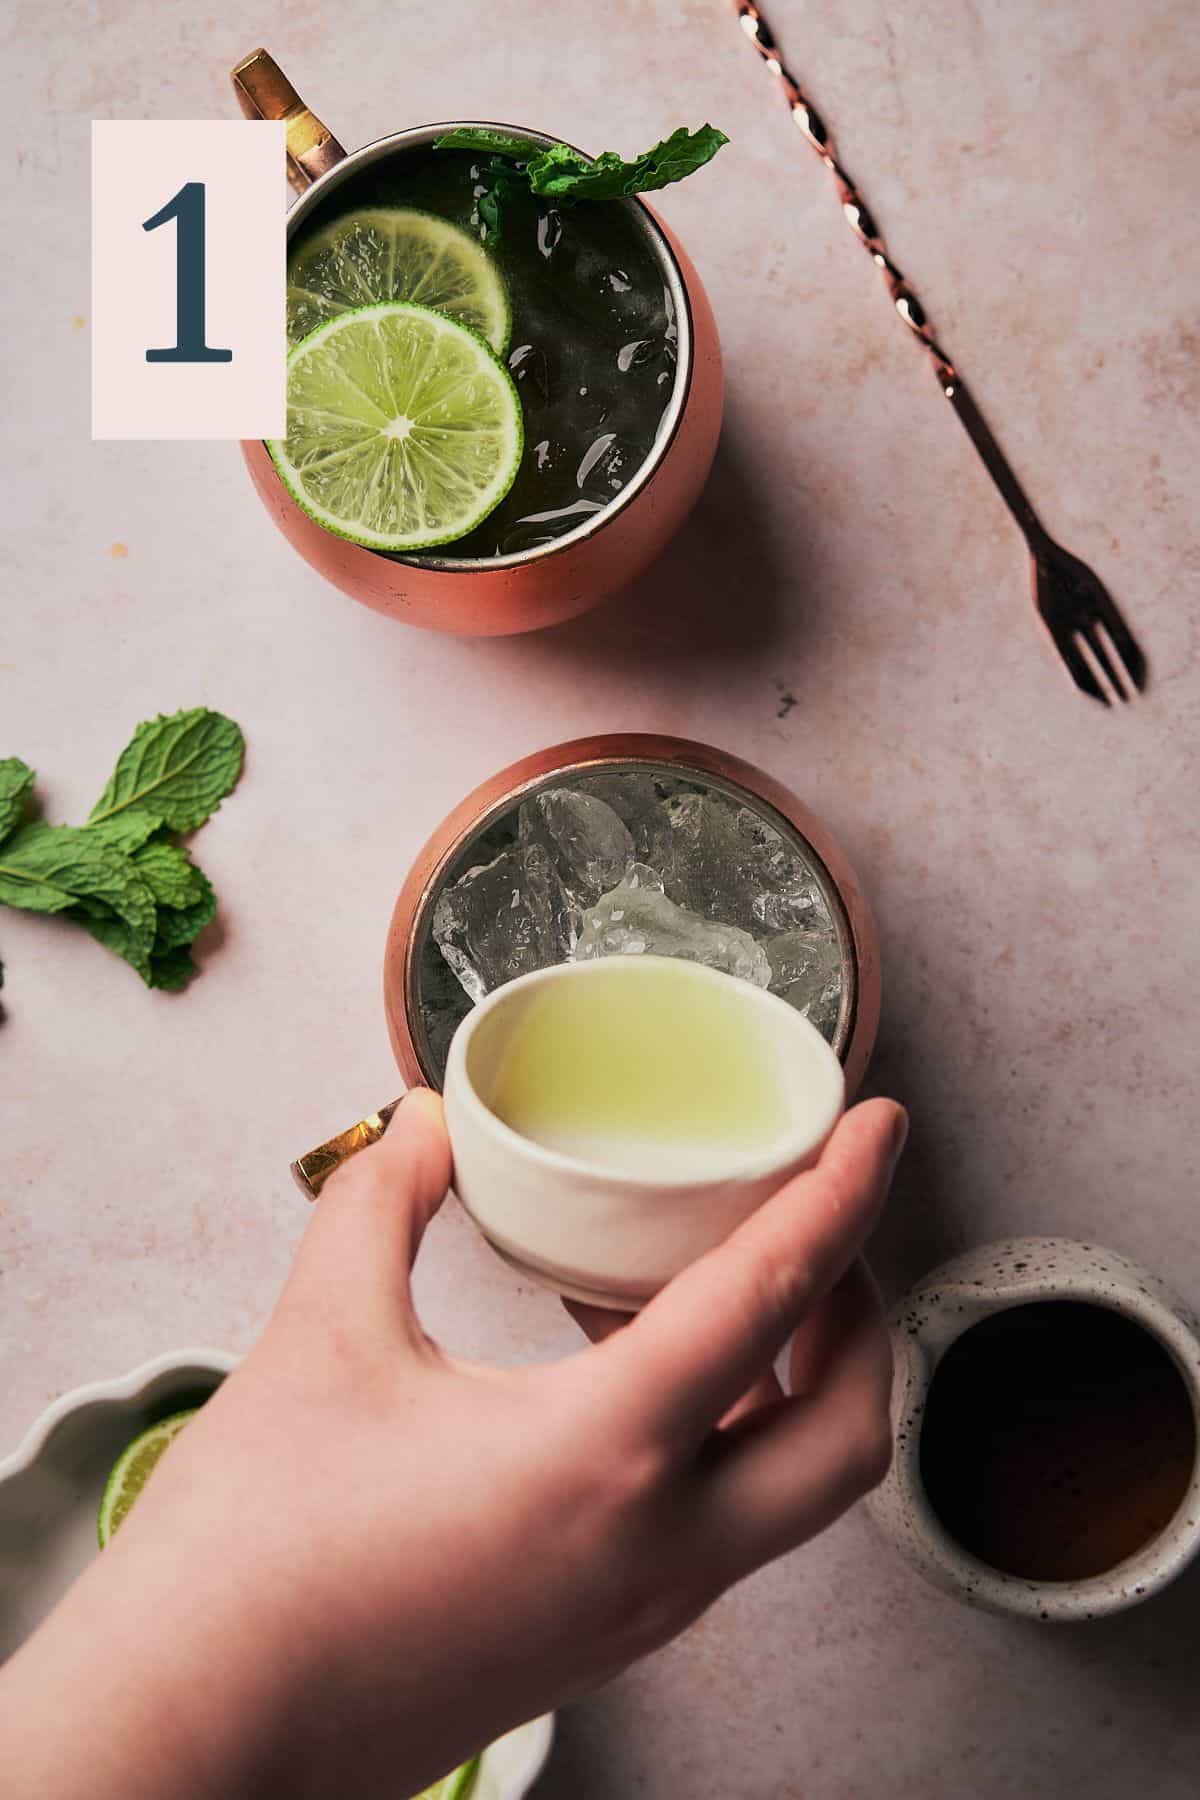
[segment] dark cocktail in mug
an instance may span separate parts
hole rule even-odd
[[[234,73],[245,110],[289,121],[290,171],[303,192],[289,217],[289,419],[286,439],[245,448],[255,485],[282,529],[307,559],[354,597],[409,622],[478,635],[533,629],[579,613],[639,573],[662,549],[699,495],[715,449],[721,410],[720,358],[712,311],[687,257],[632,189],[660,185],[711,156],[721,134],[679,132],[635,163],[585,158],[537,133],[490,126],[428,127],[402,132],[348,156],[302,106],[271,60],[259,51]]]

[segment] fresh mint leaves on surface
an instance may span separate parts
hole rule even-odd
[[[439,136],[433,148],[477,151],[483,160],[480,173],[485,189],[478,202],[479,218],[490,238],[498,235],[505,197],[522,184],[535,194],[550,197],[565,205],[578,200],[606,200],[655,191],[685,178],[710,161],[729,138],[708,123],[693,132],[682,126],[636,159],[627,160],[611,150],[591,159],[561,143],[542,150],[527,139],[482,127],[462,127]]]
[[[55,826],[23,818],[35,773],[17,758],[0,760],[0,903],[43,913],[62,913],[78,922],[102,944],[124,958],[149,986],[177,990],[197,971],[189,953],[197,933],[215,916],[216,902],[211,885],[171,835],[198,829],[232,790],[241,771],[245,743],[238,725],[218,712],[197,708],[142,723],[121,755],[101,797],[84,827]]]
[[[7,835],[21,819],[26,797],[35,779],[35,772],[20,760],[15,758],[0,759],[0,839]]]
[[[163,818],[152,812],[132,807],[101,820],[90,822],[87,828],[94,839],[130,856],[150,840],[164,825]]]
[[[222,714],[198,708],[142,723],[121,755],[100,799],[89,816],[88,827],[102,827],[122,816],[149,813],[172,832],[188,832],[203,824],[233,787],[241,768],[244,746],[239,726]]]
[[[0,901],[22,909],[48,913],[69,912],[127,960],[145,979],[149,978],[149,959],[155,931],[155,903],[151,891],[125,858],[93,839],[83,829],[32,822],[19,827],[0,846]]]

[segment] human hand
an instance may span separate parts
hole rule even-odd
[[[382,1142],[328,1182],[262,1340],[172,1447],[119,1535],[0,1680],[0,1725],[8,1767],[29,1770],[28,1791],[60,1800],[222,1800],[410,1794],[509,1727],[586,1691],[680,1631],[735,1580],[820,1531],[882,1477],[888,1463],[890,1356],[879,1300],[858,1255],[881,1207],[904,1137],[905,1115],[889,1101],[870,1101],[845,1115],[815,1169],[794,1179],[723,1244],[687,1269],[625,1327],[587,1310],[583,1321],[599,1341],[555,1364],[503,1370],[460,1360],[424,1335],[413,1308],[408,1277],[425,1228],[447,1190],[449,1155],[437,1098],[421,1091],[406,1099]],[[791,1397],[783,1400],[770,1368],[791,1337]]]

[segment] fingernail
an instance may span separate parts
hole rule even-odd
[[[423,1112],[441,1121],[443,1114],[443,1102],[440,1094],[428,1087],[418,1086],[407,1091],[403,1098],[407,1110]]]
[[[910,1121],[906,1110],[900,1107],[893,1125],[891,1153],[893,1172],[900,1159],[908,1140]]]

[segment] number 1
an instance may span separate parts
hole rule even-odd
[[[151,231],[172,220],[176,220],[176,279],[177,287],[176,342],[172,348],[146,349],[146,360],[151,363],[223,363],[232,361],[233,350],[209,347],[205,340],[205,184],[189,181],[155,214],[143,223],[143,230]]]

